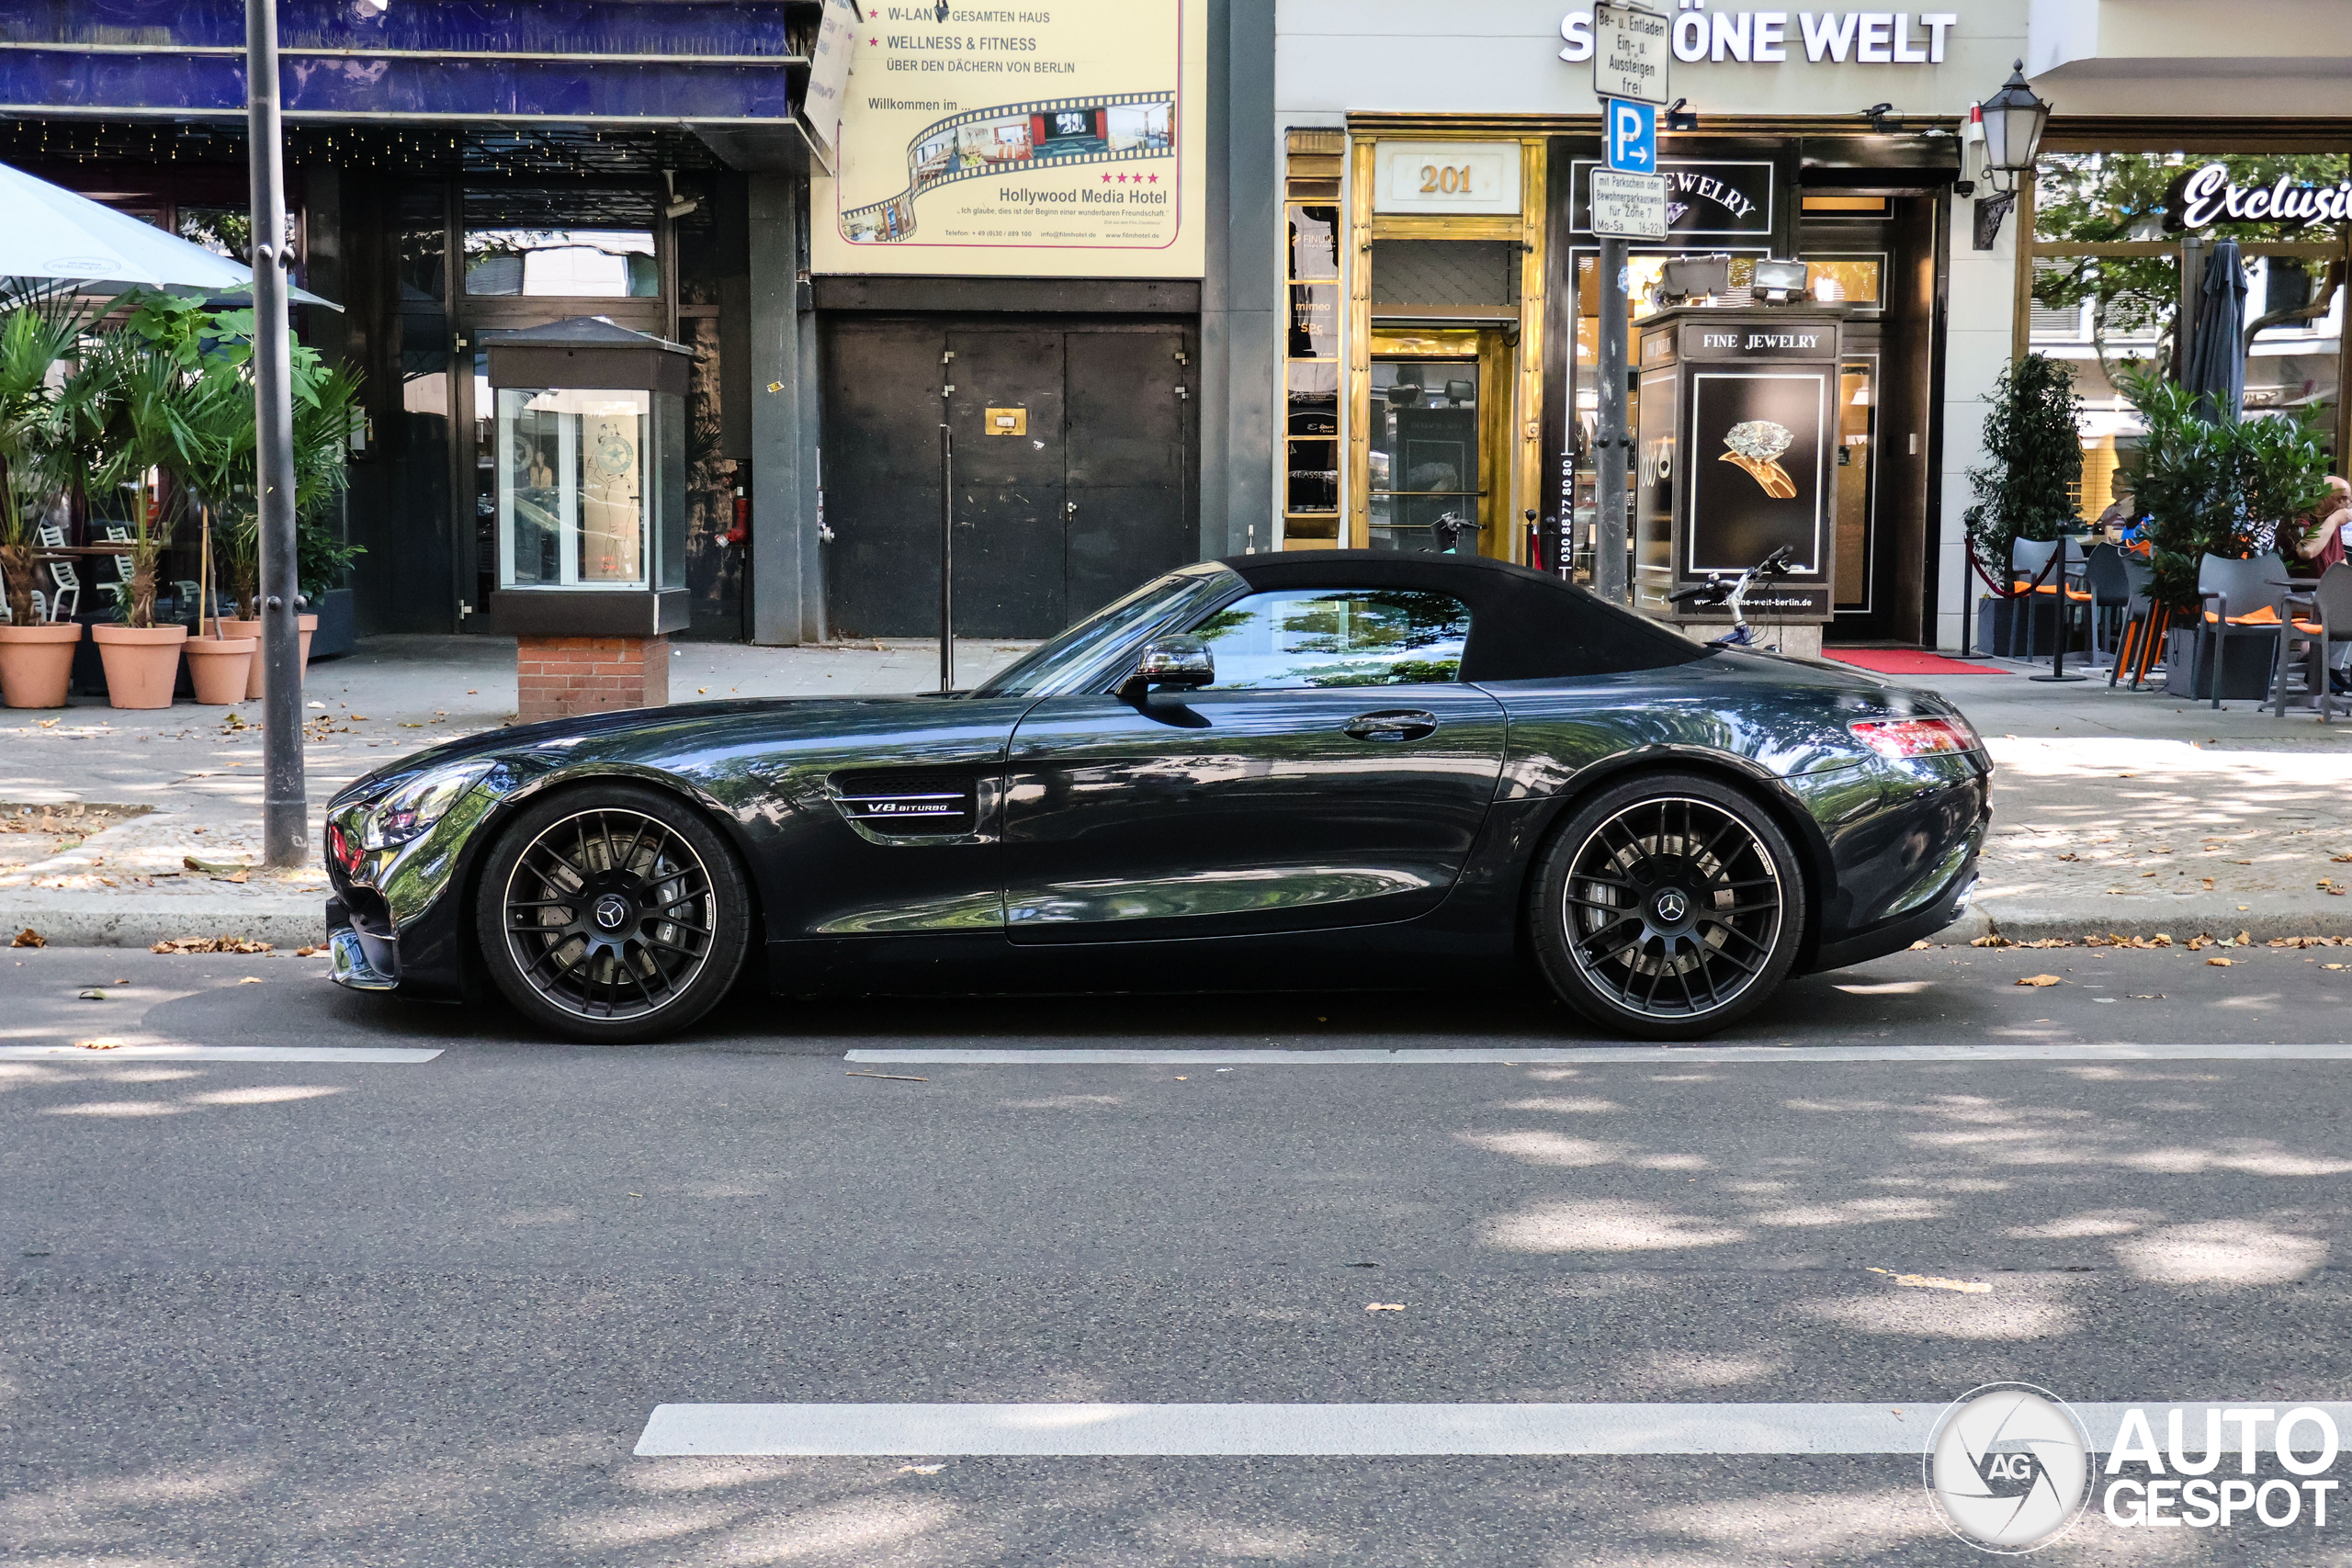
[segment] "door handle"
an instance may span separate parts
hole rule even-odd
[[[1398,742],[1421,739],[1434,733],[1439,727],[1436,716],[1424,710],[1388,710],[1360,715],[1344,726],[1344,733],[1356,739],[1379,742]]]

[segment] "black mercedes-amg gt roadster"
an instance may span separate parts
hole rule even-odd
[[[780,995],[1431,987],[1469,983],[1528,964],[1603,1034],[1648,1040],[1700,1037],[1747,1014],[1791,974],[1844,966],[1901,948],[1951,921],[1965,904],[1989,814],[1990,764],[1978,736],[1947,700],[1839,666],[1702,645],[1541,573],[1474,558],[1333,551],[1240,557],[1177,570],[1096,612],[977,688],[950,694],[709,702],[513,728],[425,750],[358,781],[330,804],[325,834],[334,976],[345,986],[447,999],[502,995],[540,1027],[590,1042],[644,1042],[692,1024],[758,963]]]

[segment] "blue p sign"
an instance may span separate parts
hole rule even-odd
[[[1656,173],[1656,111],[1651,104],[1612,99],[1605,104],[1606,149],[1608,167],[1613,171],[1649,174]]]

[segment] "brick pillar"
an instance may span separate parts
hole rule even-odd
[[[518,720],[529,722],[605,711],[666,705],[668,700],[670,649],[666,637],[526,637],[518,638]]]

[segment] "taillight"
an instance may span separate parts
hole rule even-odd
[[[356,869],[361,858],[359,852],[352,845],[337,824],[330,823],[327,829],[330,853],[348,872]]]
[[[1883,756],[1900,759],[1933,754],[1963,752],[1976,749],[1979,741],[1966,725],[1952,719],[1934,717],[1863,721],[1848,726],[1858,739]]]

